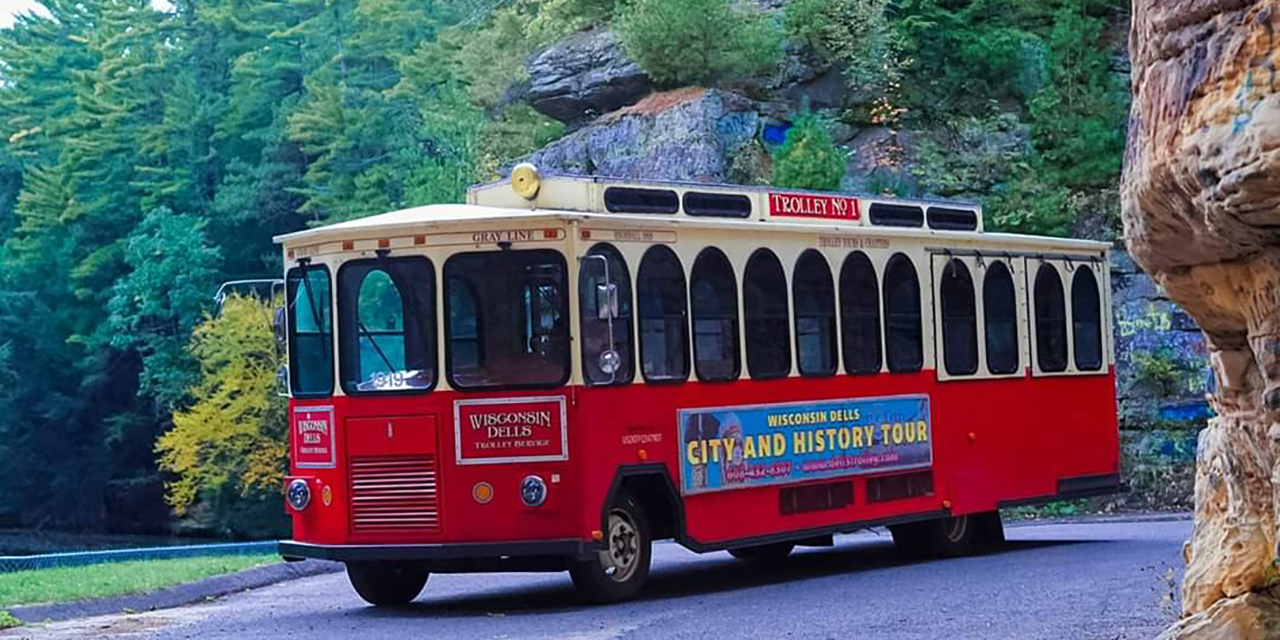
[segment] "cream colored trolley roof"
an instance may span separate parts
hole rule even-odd
[[[987,251],[1088,254],[1101,256],[1111,245],[1104,242],[982,232],[981,206],[962,202],[900,199],[878,196],[797,191],[759,187],[663,182],[640,182],[605,178],[539,177],[534,170],[531,198],[528,184],[507,180],[470,188],[466,204],[441,204],[411,208],[277,236],[290,258],[372,248],[396,249],[444,244],[461,245],[495,244],[501,237],[476,237],[472,230],[492,227],[499,223],[547,234],[537,240],[558,240],[563,221],[579,221],[583,224],[657,228],[717,228],[727,230],[813,233],[929,239],[936,238],[940,248],[960,249],[968,245]],[[697,215],[689,205],[705,205]],[[919,226],[901,226],[917,219]]]

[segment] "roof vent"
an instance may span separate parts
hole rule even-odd
[[[611,213],[675,214],[679,209],[679,198],[676,192],[672,190],[652,189],[624,187],[610,187],[605,190],[604,199],[606,210]]]
[[[975,231],[978,227],[977,213],[972,210],[935,206],[931,206],[928,210],[928,224],[930,228],[940,230],[963,231]]]
[[[736,218],[746,218],[750,216],[752,209],[751,200],[747,196],[738,194],[688,191],[684,194],[683,201],[684,213],[693,216],[706,216]]]
[[[924,213],[922,207],[914,205],[892,204],[877,202],[870,205],[869,214],[871,223],[875,225],[898,227],[922,227],[924,223]]]

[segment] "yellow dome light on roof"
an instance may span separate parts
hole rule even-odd
[[[532,163],[520,163],[513,168],[511,176],[511,187],[514,193],[527,200],[532,200],[537,196],[540,186],[540,177],[537,169]]]

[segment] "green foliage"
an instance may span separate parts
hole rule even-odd
[[[904,0],[894,9],[898,17],[897,27],[904,55],[911,61],[903,92],[909,107],[928,117],[946,113],[981,113],[992,100],[1030,98],[1024,92],[1025,67],[1039,59],[1035,54],[1037,37],[1012,20],[1008,3],[991,0],[974,0],[970,2],[952,2],[948,0]]]
[[[796,118],[794,125],[788,132],[784,143],[777,148],[773,155],[772,184],[780,187],[819,190],[837,190],[845,171],[845,157],[834,143],[827,124],[820,116],[806,113]]]
[[[1094,195],[1116,188],[1122,155],[1127,107],[1122,87],[1117,87],[1109,69],[1109,47],[1104,40],[1102,15],[1124,9],[1124,4],[1113,0],[1033,0],[1011,4],[990,0],[904,0],[891,10],[908,66],[900,98],[911,122],[931,127],[963,117],[988,122],[994,113],[1016,114],[1031,126],[1032,150],[985,155],[995,163],[979,160],[973,150],[989,146],[971,141],[941,145],[939,155],[954,156],[932,164],[927,156],[916,173],[929,193],[948,194],[962,193],[985,200],[989,229],[1056,235],[1070,235],[1081,216],[1089,218],[1109,208]],[[1115,231],[1094,229],[1090,219],[1083,226],[1103,237]],[[1114,217],[1099,224],[1118,225]]]
[[[1050,65],[1050,82],[1029,102],[1037,147],[1057,182],[1072,188],[1098,188],[1114,183],[1119,173],[1124,146],[1122,123],[1127,112],[1123,91],[1115,87],[1109,76],[1107,53],[1098,45],[1103,21],[1083,14],[1078,9],[1064,8],[1055,13],[1054,26],[1049,36]]]
[[[1029,128],[1018,120],[1014,114],[1003,113],[989,117],[960,116],[939,124],[931,132],[918,136],[911,172],[925,192],[948,197],[972,198],[979,194],[987,194],[1008,178],[1011,169],[1026,161],[1032,151]]]
[[[873,94],[893,94],[901,82],[903,69],[897,33],[886,14],[890,0],[791,0],[784,7],[784,26],[790,39],[809,47],[825,58],[839,64],[851,86]]]
[[[174,427],[159,438],[156,445],[160,466],[176,478],[167,485],[166,499],[178,514],[186,514],[200,498],[208,508],[203,524],[218,530],[228,526],[234,513],[253,508],[246,503],[267,504],[278,512],[279,490],[287,471],[286,403],[275,394],[277,362],[270,304],[256,299],[231,296],[225,300],[219,316],[207,319],[194,330],[189,349],[199,368],[199,380],[190,392],[197,401],[173,415]],[[278,515],[274,521],[257,525],[279,525],[284,516]]]
[[[21,620],[7,611],[0,611],[0,630],[13,628],[21,626],[24,624]]]
[[[216,290],[221,259],[219,250],[208,245],[205,221],[194,216],[175,214],[163,207],[147,215],[127,240],[124,259],[131,271],[116,283],[108,307],[110,314],[107,321],[112,346],[118,349],[134,349],[141,355],[143,367],[138,390],[153,398],[160,407],[168,411],[180,404],[194,380],[196,371],[185,349],[188,337],[209,306],[211,290]]]
[[[781,28],[770,16],[730,0],[631,0],[620,12],[613,24],[630,56],[657,82],[665,86],[712,85],[735,82],[753,74],[766,72],[779,62],[781,53]]]
[[[1045,180],[1045,174],[1037,168],[1033,160],[1025,160],[1011,164],[1009,182],[995,189],[984,205],[985,226],[987,230],[1063,237],[1070,235],[1078,209],[1075,197],[1066,187]]]

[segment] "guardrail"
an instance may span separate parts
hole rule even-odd
[[[274,553],[277,549],[278,541],[262,541],[264,542],[231,543],[154,547],[42,554],[19,556],[0,556],[0,573],[4,573],[27,570],[88,565],[111,562],[164,559],[243,554]]]

